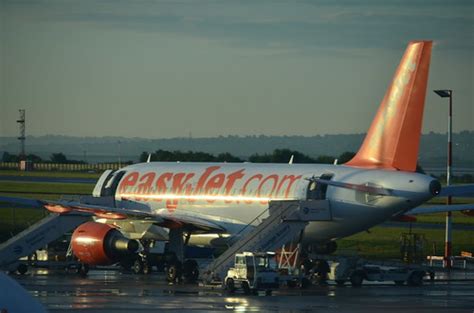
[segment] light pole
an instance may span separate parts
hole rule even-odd
[[[453,90],[434,90],[434,92],[443,98],[449,98],[449,103],[448,126],[448,140],[447,163],[447,172],[446,176],[447,182],[447,186],[449,186],[451,177],[452,161],[452,98]],[[445,242],[444,261],[444,266],[449,269],[451,268],[452,244],[452,215],[450,210],[446,214]],[[450,195],[447,198],[447,205],[451,205],[452,199]]]

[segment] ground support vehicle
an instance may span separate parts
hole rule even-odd
[[[45,249],[39,249],[29,256],[18,259],[17,264],[16,272],[23,275],[23,274],[27,273],[29,268],[42,268],[54,270],[60,270],[64,269],[68,272],[72,271],[75,272],[80,273],[82,265],[77,259],[69,257],[65,257],[61,255],[57,255],[51,254],[49,250]],[[9,272],[15,272],[14,270]]]
[[[279,269],[279,282],[281,286],[285,286],[285,285],[290,288],[294,288],[298,287],[302,289],[309,287],[311,285],[311,281],[308,275],[305,275],[303,271],[301,270],[297,270],[291,273],[289,273],[284,269]]]
[[[249,294],[256,293],[260,290],[265,290],[267,294],[271,294],[271,291],[279,287],[279,276],[274,259],[275,254],[272,252],[257,253],[247,252],[237,253],[234,259],[234,266],[228,270],[224,282],[225,289],[232,293],[238,289],[242,289],[245,294]]]
[[[362,259],[355,257],[339,257],[337,260],[330,262],[330,271],[328,277],[329,279],[334,281],[341,286],[348,282],[349,282],[355,287],[361,286],[364,280],[369,281],[376,281],[381,282],[388,281],[392,281],[397,285],[404,285],[405,283],[412,286],[418,286],[422,285],[424,276],[428,273],[428,270],[424,267],[416,265],[401,265],[403,264],[388,266],[372,265]]]

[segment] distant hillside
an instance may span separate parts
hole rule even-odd
[[[158,139],[131,138],[115,137],[76,137],[52,135],[36,137],[28,136],[26,142],[27,152],[39,155],[43,158],[48,158],[53,152],[62,152],[70,159],[84,160],[84,158],[89,162],[96,162],[117,161],[120,155],[122,161],[128,160],[137,161],[141,152],[146,151],[150,152],[160,149],[168,150],[201,151],[216,154],[224,152],[228,152],[244,159],[255,153],[267,153],[279,148],[286,148],[300,151],[313,157],[324,155],[338,155],[346,151],[357,151],[364,137],[364,134],[350,134],[348,135],[298,136],[221,136],[213,138],[180,138]],[[430,133],[422,135],[420,151],[420,162],[423,167],[444,167],[446,160],[446,134]],[[453,149],[455,167],[474,169],[474,131],[464,131],[453,135],[454,142]],[[17,154],[19,147],[18,140],[14,137],[0,137],[0,153],[7,152]]]

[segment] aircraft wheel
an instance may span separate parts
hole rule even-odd
[[[228,278],[226,281],[225,286],[227,290],[231,293],[235,292],[235,283],[233,279],[232,278]]]
[[[435,272],[429,272],[429,276],[432,283],[433,282],[435,278]]]
[[[408,279],[408,284],[411,286],[419,286],[423,284],[423,279],[424,273],[421,271],[416,271],[412,273]]]
[[[18,273],[22,275],[26,274],[28,270],[28,266],[25,264],[22,263],[18,265],[17,269]]]
[[[77,273],[81,276],[83,276],[83,277],[87,275],[89,270],[89,265],[87,264],[81,263],[77,269]]]
[[[248,283],[249,282],[244,281],[243,283],[242,281],[242,288],[244,292],[244,294],[249,295],[251,294],[251,289]]]
[[[360,287],[362,285],[364,278],[364,277],[363,273],[359,272],[355,272],[351,275],[350,280],[353,287]]]
[[[197,262],[194,260],[186,260],[183,265],[183,274],[185,281],[189,283],[193,283],[196,282],[199,276],[199,271]]]
[[[300,286],[301,289],[305,289],[311,286],[311,281],[308,279],[304,277],[305,278],[302,278]]]
[[[151,273],[152,269],[152,267],[146,262],[144,262],[143,265],[143,274],[145,274],[146,275]]]
[[[167,271],[167,278],[168,282],[174,282],[178,281],[181,277],[182,267],[181,262],[177,261],[174,263],[169,265]]]
[[[133,263],[131,268],[134,274],[139,274],[143,273],[144,265],[143,261],[139,259],[136,259]]]

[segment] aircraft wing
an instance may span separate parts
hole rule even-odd
[[[0,196],[0,202],[10,203],[14,204],[23,205],[29,207],[40,207],[42,206],[42,202],[40,200],[25,198],[8,197],[4,196]]]
[[[415,208],[405,213],[405,215],[414,215],[425,214],[438,213],[451,211],[455,211],[468,212],[474,210],[474,204],[456,204],[452,205],[444,205],[424,206]]]
[[[119,219],[123,219],[128,216],[126,215],[142,217],[149,217],[153,215],[142,210],[117,208],[96,204],[90,204],[73,201],[67,201],[61,200],[57,201],[49,200],[42,200],[22,198],[4,196],[0,196],[0,202],[4,202],[9,203],[22,205],[30,207],[42,207],[47,209],[52,212],[62,214],[72,211],[78,211],[104,218]]]
[[[149,206],[143,205],[137,208],[119,208],[108,205],[106,205],[109,199],[96,198],[95,204],[79,201],[74,201],[60,200],[56,201],[48,200],[38,200],[12,197],[0,196],[0,202],[14,203],[31,207],[43,207],[52,212],[63,214],[73,211],[92,214],[100,218],[115,219],[125,219],[129,217],[149,219],[154,219],[158,225],[166,228],[173,227],[185,227],[200,231],[211,232],[228,232],[233,233],[239,230],[246,225],[239,221],[208,215],[179,210],[170,211],[166,209],[152,210]],[[90,200],[92,197],[86,197]]]
[[[161,218],[169,221],[173,221],[179,224],[185,224],[197,227],[202,230],[207,230],[215,232],[221,232],[236,233],[248,224],[242,223],[242,222],[237,220],[210,215],[199,213],[192,212],[185,210],[179,209],[172,211],[167,210],[169,209],[159,209],[154,213]]]

